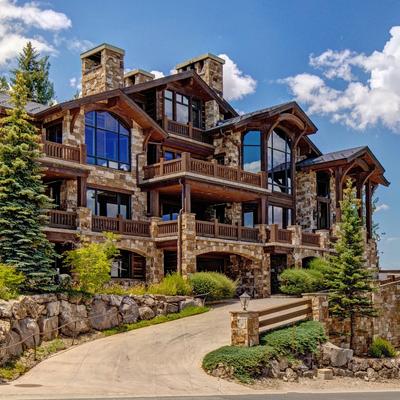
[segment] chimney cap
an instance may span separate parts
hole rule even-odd
[[[225,65],[225,60],[211,53],[207,53],[190,59],[178,64],[175,68],[178,70],[179,69],[181,69],[189,65],[202,60],[209,58],[223,65],[224,63]]]
[[[111,50],[120,54],[123,55],[125,54],[125,51],[122,49],[112,45],[105,43],[104,43],[97,46],[82,53],[81,52],[80,58],[82,59],[88,57],[101,51],[105,49]]]
[[[130,71],[129,71],[124,74],[124,78],[127,78],[140,74],[144,75],[149,78],[154,79],[155,77],[155,75],[149,72],[142,69],[135,69]]]

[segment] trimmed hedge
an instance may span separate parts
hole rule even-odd
[[[248,347],[226,346],[222,347],[207,354],[203,360],[202,366],[206,371],[211,372],[216,369],[221,365],[231,369],[234,377],[242,382],[248,382],[261,376],[271,360],[280,356],[285,356],[292,359],[301,356],[317,353],[319,345],[327,341],[322,324],[316,321],[300,322],[294,326],[273,331],[262,336],[260,346]]]
[[[273,348],[279,355],[290,355],[295,356],[311,354],[315,354],[318,350],[319,345],[327,341],[323,326],[319,321],[308,321],[283,329],[279,329],[263,335],[260,339],[261,344],[267,345]]]
[[[192,287],[193,293],[197,295],[208,294],[206,299],[214,300],[225,299],[234,297],[235,293],[236,293],[237,283],[229,278],[225,275],[220,273],[214,272],[198,272],[190,275],[189,280]]]

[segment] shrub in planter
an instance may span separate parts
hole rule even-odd
[[[7,300],[18,296],[18,288],[21,283],[25,280],[24,275],[16,270],[13,266],[4,264],[0,264],[0,299]]]
[[[395,349],[392,344],[388,341],[382,338],[377,337],[379,338],[374,339],[374,340],[369,349],[369,354],[370,356],[375,358],[390,357],[395,357],[397,353]]]
[[[298,295],[309,292],[314,292],[323,289],[323,282],[324,278],[322,273],[318,270],[302,269],[294,268],[290,268],[283,271],[279,277],[280,285],[280,289],[283,293],[291,295]]]
[[[214,272],[199,272],[191,275],[189,279],[193,290],[193,293],[199,295],[204,294],[208,294],[208,299],[215,300],[231,298],[235,295],[237,286],[237,282],[233,281],[225,275],[220,273]]]
[[[153,294],[174,295],[189,295],[192,293],[192,289],[190,283],[186,280],[178,273],[172,273],[174,274],[167,275],[160,283],[151,285],[147,288],[147,293]]]

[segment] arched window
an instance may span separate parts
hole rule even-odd
[[[85,141],[87,148],[87,163],[127,171],[131,170],[130,153],[130,132],[118,119],[108,112],[104,111],[93,111],[85,114]]]
[[[244,170],[250,172],[256,173],[261,171],[261,131],[249,131],[244,134],[243,139],[243,146],[242,165]]]
[[[290,195],[292,191],[291,154],[291,145],[290,140],[283,131],[278,130],[274,130],[269,137],[267,149],[268,173],[268,186],[272,191],[285,193]]]

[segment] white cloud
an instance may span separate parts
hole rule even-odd
[[[74,88],[78,90],[80,90],[82,89],[81,78],[72,77],[71,79],[70,77],[69,83],[70,87]]]
[[[261,164],[260,160],[259,160],[248,163],[245,163],[243,167],[244,170],[248,172],[250,172],[257,173],[261,171]]]
[[[400,237],[388,237],[386,238],[387,242],[391,242],[400,241]]]
[[[391,36],[384,46],[382,50],[377,50],[368,55],[349,50],[335,51],[330,49],[318,56],[310,55],[310,65],[314,68],[321,71],[322,75],[303,73],[280,80],[281,83],[287,84],[292,93],[298,101],[307,104],[309,113],[327,116],[334,122],[339,122],[354,129],[363,130],[381,124],[392,131],[400,133],[400,26],[394,26],[390,31]],[[341,79],[345,86],[341,89],[336,88],[327,81]]]
[[[155,79],[158,79],[163,77],[166,75],[163,72],[155,70],[149,72],[155,75]]]
[[[377,205],[376,210],[375,208],[375,212],[384,211],[386,211],[390,209],[389,205],[386,204],[385,203]]]
[[[242,99],[246,95],[254,93],[256,88],[257,83],[256,80],[249,75],[244,74],[238,67],[236,63],[226,54],[221,54],[218,56],[226,61],[223,68],[224,76],[224,97],[228,100],[238,100]]]
[[[55,45],[58,46],[64,46],[69,50],[73,52],[80,53],[81,53],[95,46],[93,42],[86,40],[85,39],[81,40],[75,37],[71,38],[67,38],[56,34],[53,39]]]
[[[65,14],[54,11],[50,9],[41,9],[37,3],[32,2],[19,5],[16,1],[10,0],[0,0],[0,67],[7,65],[13,59],[17,56],[28,41],[31,41],[36,50],[43,53],[56,53],[55,47],[40,35],[29,35],[28,31],[33,28],[45,31],[51,31],[53,32],[71,28],[71,21]]]

